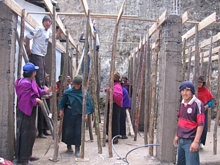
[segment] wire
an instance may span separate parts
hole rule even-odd
[[[144,147],[153,146],[160,146],[160,144],[148,144],[136,147],[129,151],[127,153],[124,158],[119,155],[116,150],[114,146],[113,142],[115,138],[120,137],[120,138],[123,136],[119,135],[117,135],[113,137],[112,140],[112,146],[113,150],[118,157],[122,160],[128,164],[129,164],[128,159],[127,158],[130,153],[136,150]]]

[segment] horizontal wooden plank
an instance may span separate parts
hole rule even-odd
[[[162,14],[159,18],[157,22],[158,22],[158,26],[157,24],[158,27],[162,24],[167,20],[167,17],[168,13],[166,9],[163,14],[162,12]]]
[[[201,42],[200,42],[199,46],[200,44],[200,48],[203,48],[209,45],[210,45],[211,39],[212,38],[207,38],[209,39],[206,39]],[[220,31],[219,33],[213,36],[213,40],[212,43],[214,43],[220,40]],[[196,51],[195,50],[195,46],[192,47],[192,52]],[[186,53],[187,55],[189,52],[187,48]]]
[[[209,54],[210,51],[208,50],[209,51],[201,52],[200,54],[200,58],[202,58],[202,53],[204,58],[204,59],[208,58]],[[213,48],[212,51],[212,55],[218,53],[220,48],[220,46]],[[195,60],[195,56],[196,55],[192,56],[191,61]],[[188,62],[188,59],[185,61]]]
[[[185,13],[184,11],[184,14],[182,16],[182,24],[184,24],[187,20],[188,22],[189,16],[189,14],[187,10]]]
[[[216,22],[216,12],[214,12],[214,13],[205,18],[200,22],[199,21],[198,27],[198,31],[202,31],[201,30],[215,22]],[[194,35],[195,33],[195,27],[192,28],[183,35],[182,36],[182,42],[185,38],[186,40],[188,39]]]

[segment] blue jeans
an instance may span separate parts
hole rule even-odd
[[[190,152],[190,146],[192,142],[192,140],[184,139],[179,138],[178,145],[178,152],[177,165],[200,165],[199,155],[199,151],[195,152]]]

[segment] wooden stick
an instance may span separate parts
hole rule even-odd
[[[156,99],[156,84],[157,80],[158,60],[159,49],[158,47],[156,50],[155,48],[155,53],[152,57],[152,65],[151,82],[151,89],[152,95],[150,101],[151,101],[150,114],[149,132],[149,144],[153,144],[154,142],[154,128],[155,120],[154,122],[155,115]],[[157,44],[159,48],[160,32],[160,29],[158,29],[157,32]],[[153,146],[149,147],[149,155],[152,156],[153,156]]]
[[[132,138],[134,136],[134,132],[131,120],[129,111],[130,110],[126,109],[126,119],[128,122],[129,131]]]
[[[68,58],[69,50],[69,33],[67,30],[66,35],[67,33],[66,44],[66,52],[63,57],[64,59],[64,63],[63,67],[62,78],[60,84],[59,94],[58,101],[59,103],[61,96],[62,98],[62,94],[64,90],[65,84],[66,86],[65,82],[67,75]],[[62,131],[63,123],[63,117],[64,116],[60,117],[60,120],[58,132],[59,138],[59,143],[61,140]]]
[[[185,51],[186,45],[186,39],[184,39],[183,42],[182,55],[182,59],[183,63],[182,68],[182,80],[185,80],[186,68],[186,55]]]
[[[217,99],[215,100],[218,100],[217,103],[217,108],[216,108],[217,110],[215,123],[214,127],[213,138],[213,154],[216,155],[217,153],[217,144],[218,138],[217,133],[219,122],[220,112],[219,108],[220,110],[220,100],[219,102],[220,98],[219,100],[220,97],[220,50],[219,48],[218,59],[218,80],[217,78],[218,82],[218,86],[217,95]]]
[[[137,141],[137,136],[139,125],[140,112],[142,99],[143,81],[145,67],[146,55],[144,53],[144,48],[143,44],[140,51],[141,53],[141,58],[140,56],[141,62],[141,66],[140,79],[138,78],[140,82],[138,92],[138,106],[136,112],[135,126],[135,130],[134,141]]]
[[[212,64],[212,46],[213,36],[211,36],[210,44],[209,55],[209,59],[208,64],[207,68],[208,66],[206,77],[206,82],[207,88],[211,90],[211,80]],[[211,122],[211,108],[208,108],[208,132],[210,132]]]
[[[134,124],[135,111],[136,107],[136,101],[137,85],[136,86],[137,79],[135,78],[137,75],[137,70],[139,69],[137,69],[139,65],[138,65],[137,61],[139,60],[136,58],[136,54],[134,52],[133,57],[133,74],[132,78],[133,76],[132,87],[132,91],[131,106],[131,119],[133,126]]]
[[[94,87],[93,86],[94,93],[93,91],[94,97],[93,95],[94,99],[95,115],[95,128],[97,136],[97,140],[98,152],[100,154],[102,154],[101,137],[100,129],[99,124],[99,117],[98,100],[97,89],[98,85],[97,87],[98,74],[97,69],[99,69],[95,66],[97,66],[96,59],[97,61],[96,52],[97,52],[96,49],[96,32],[94,32],[94,36],[93,41],[94,39],[93,49],[94,53],[93,51],[92,64],[92,68],[93,72],[92,70],[94,77],[93,75]]]
[[[146,50],[146,65],[145,70],[146,68],[145,76],[146,74],[145,81],[145,96],[144,101],[145,99],[144,114],[144,144],[148,144],[148,134],[149,118],[149,106],[150,90],[150,78],[151,68],[151,64],[150,47],[150,39],[148,35],[147,34],[146,43],[147,41]]]
[[[109,80],[110,88],[110,93],[109,91],[110,98],[110,102],[109,117],[108,134],[108,141],[109,157],[111,157],[113,156],[112,149],[112,141],[111,143],[112,137],[112,121],[113,105],[113,96],[114,80],[114,72],[115,66],[116,50],[117,52],[116,45],[118,35],[118,31],[119,25],[122,15],[124,11],[125,5],[125,1],[124,1],[119,13],[119,15],[118,15],[115,27],[113,39],[112,50],[111,64],[110,75],[110,82]]]
[[[200,75],[204,75],[204,53],[202,53],[201,56],[201,64],[200,71]]]
[[[21,76],[21,75],[22,59],[24,51],[23,52],[24,38],[24,34],[25,20],[24,16],[25,12],[25,9],[22,9],[21,21],[20,28],[20,37],[19,48],[18,63],[17,74],[17,78],[20,78]]]
[[[81,129],[82,133],[81,140],[81,155],[80,153],[81,158],[84,158],[85,141],[85,126],[86,118],[85,120],[86,106],[86,94],[87,86],[88,70],[88,42],[89,32],[90,28],[88,27],[90,27],[89,22],[90,11],[88,11],[88,15],[87,19],[86,30],[85,43],[84,60],[84,66],[83,79],[82,90],[83,96],[83,100],[82,117],[82,124]]]
[[[192,47],[190,47],[189,50],[189,56],[188,60],[189,58],[188,63],[187,76],[187,80],[191,79],[190,78],[191,62],[192,52]]]
[[[53,117],[54,135],[54,151],[53,156],[51,160],[55,162],[58,161],[58,153],[59,147],[58,142],[59,142],[57,126],[57,117],[58,119],[57,110],[57,105],[56,90],[57,89],[53,88],[53,93],[52,98],[51,100],[53,104],[52,103]],[[54,12],[53,16],[52,27],[52,56],[55,57],[56,57],[56,40],[55,36],[56,32],[56,23],[55,25],[56,19],[56,9],[57,8],[53,7],[53,12]],[[56,58],[52,58],[51,71],[51,80],[52,84],[55,84],[56,82],[56,63]]]
[[[193,79],[195,87],[195,94],[197,97],[198,93],[198,85],[199,69],[200,56],[199,51],[199,36],[198,25],[195,25],[195,50],[196,48],[195,55],[195,64],[194,75]]]

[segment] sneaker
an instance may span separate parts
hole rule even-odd
[[[80,146],[75,146],[75,155],[76,157],[80,157]]]
[[[43,138],[48,138],[42,133],[38,135],[38,137]]]

